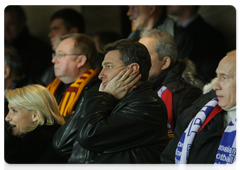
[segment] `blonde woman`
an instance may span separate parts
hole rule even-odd
[[[52,145],[52,138],[55,133],[61,125],[65,123],[64,119],[59,112],[58,105],[56,101],[54,96],[44,87],[40,85],[29,85],[21,88],[16,88],[15,90],[11,90],[7,91],[6,95],[9,105],[8,104],[9,112],[5,119],[9,124],[10,126],[8,131],[10,135],[5,135],[5,150],[5,161],[8,163],[63,163],[67,161],[59,156],[54,152]]]

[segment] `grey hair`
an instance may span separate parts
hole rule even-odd
[[[152,29],[148,30],[145,30],[140,33],[141,38],[146,37],[153,37],[157,39],[157,43],[155,49],[158,55],[158,59],[161,60],[165,57],[168,56],[169,56],[171,60],[171,65],[173,65],[176,63],[177,59],[178,52],[176,44],[174,39],[172,35],[169,33],[165,31],[157,29]]]

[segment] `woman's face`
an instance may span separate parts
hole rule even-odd
[[[12,134],[15,136],[19,136],[23,135],[23,132],[30,127],[34,123],[35,119],[34,114],[30,113],[27,109],[21,108],[15,106],[10,103],[9,102],[8,109],[9,107],[9,112],[5,119],[11,125],[12,129]]]

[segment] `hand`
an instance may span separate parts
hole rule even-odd
[[[127,68],[123,70],[115,77],[108,83],[103,91],[112,94],[116,99],[120,99],[124,97],[133,90],[136,86],[135,84],[140,80],[141,76],[141,74],[139,74],[139,71],[133,74],[132,75],[132,70],[129,68]],[[101,84],[99,89],[100,90],[102,85]]]

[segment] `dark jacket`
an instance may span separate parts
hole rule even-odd
[[[9,45],[13,46],[17,51],[17,52],[21,58],[23,65],[24,72],[26,75],[34,77],[40,79],[40,77],[47,68],[51,63],[51,55],[52,51],[49,45],[48,47],[44,42],[30,34],[30,33],[27,27],[26,27]]]
[[[166,16],[167,15],[162,15],[154,25],[152,28],[153,30],[154,28],[159,29],[168,32],[173,36],[178,50],[178,59],[183,59],[189,56],[192,50],[192,42],[191,38],[186,32],[183,28],[177,27],[174,21]],[[133,33],[132,31],[128,37],[128,39],[134,39],[139,40],[140,38],[140,34],[141,30],[134,30]],[[165,22],[168,21],[170,22]]]
[[[215,71],[221,59],[226,55],[225,42],[224,36],[217,30],[209,24],[199,15],[198,17],[185,28],[185,31],[190,35],[193,42],[192,45],[193,45],[191,54],[187,57],[195,63],[196,67],[198,73],[205,78],[206,82],[210,82],[212,78],[216,77]]]
[[[151,88],[151,83],[145,82],[139,86],[121,100],[117,100],[111,95],[107,93],[90,91],[86,92],[85,97],[86,97],[82,108],[76,111],[74,117],[63,125],[54,136],[53,145],[56,151],[60,154],[70,157],[69,163],[153,163],[160,163],[160,154],[168,142],[167,129],[167,112],[164,103]]]
[[[190,107],[193,102],[202,95],[203,82],[199,76],[197,74],[195,68],[193,64],[190,60],[186,60],[184,61],[178,62],[171,68],[162,73],[151,81],[153,81],[153,90],[159,91],[162,86],[166,86],[172,93],[172,97],[173,101],[172,105],[173,107],[173,120],[174,128],[176,125],[176,121],[178,117],[186,108]]]
[[[86,91],[91,90],[98,91],[101,81],[99,80],[97,76],[94,76],[85,86],[82,91],[73,109],[74,113],[75,111],[77,106],[82,105],[82,103],[84,99],[84,95]],[[56,91],[55,95],[54,95],[58,104],[60,104],[62,98],[66,90],[71,84],[65,84],[61,82],[61,84],[60,84],[58,89]],[[73,115],[71,114],[69,115],[65,117],[64,116],[65,121],[66,121],[72,117]]]
[[[223,115],[226,111],[222,111],[214,117],[201,131],[195,138],[193,141],[190,152],[188,157],[188,161],[187,163],[191,164],[214,163],[221,138],[223,133],[225,129],[223,121]],[[194,105],[185,110],[179,117],[177,121],[177,125],[175,129],[174,137],[167,146],[164,150],[161,155],[161,159],[162,163],[175,163],[175,153],[177,145],[183,133],[189,124],[192,119],[201,110],[203,106],[215,97],[216,97],[215,93],[213,90],[208,93],[203,95],[192,104]]]
[[[54,125],[50,126],[44,125],[38,127],[31,132],[25,134],[23,138],[17,137],[11,135],[7,135],[9,136],[7,142],[5,138],[5,160],[7,163],[16,164],[29,163],[27,164],[37,163],[35,164],[42,163],[66,163],[67,159],[56,154],[56,153],[53,148],[52,143],[52,139],[54,134],[60,126],[61,125]]]

